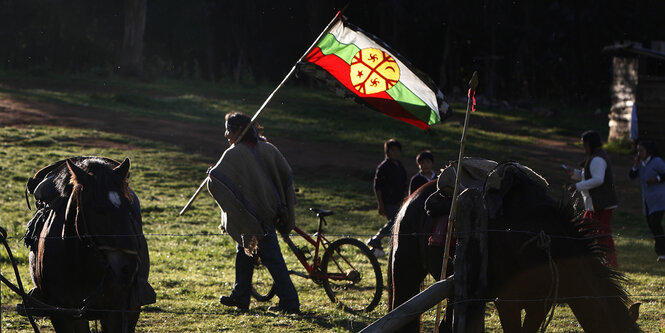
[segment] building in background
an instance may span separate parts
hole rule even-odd
[[[615,141],[626,139],[633,141],[649,138],[655,141],[661,147],[665,147],[665,94],[665,41],[652,41],[649,48],[644,48],[641,44],[633,42],[618,43],[604,48],[602,52],[613,56],[613,79],[611,89],[611,107],[609,119],[609,141]]]

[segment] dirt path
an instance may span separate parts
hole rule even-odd
[[[160,141],[179,146],[208,157],[213,163],[223,152],[228,147],[221,128],[203,124],[191,124],[159,119],[129,117],[125,114],[73,105],[64,106],[53,103],[26,101],[9,98],[0,98],[0,126],[49,125],[76,128],[86,128],[134,136],[141,138]],[[269,137],[278,146],[296,170],[310,171],[316,169],[331,171],[340,168],[347,169],[351,171],[373,169],[382,157],[382,152],[378,150],[376,156],[355,152],[347,146],[342,144],[298,141],[279,137]],[[542,138],[536,138],[536,144],[520,146],[519,150],[527,150],[526,156],[533,156],[542,161],[563,161],[570,160],[581,152],[567,142],[563,142]],[[481,126],[509,126],[492,120],[491,124],[485,123],[477,124]],[[415,173],[416,167],[411,163],[405,163],[409,169]],[[115,145],[114,143],[98,141],[99,146]],[[482,121],[480,118],[473,121]]]
[[[114,112],[97,110],[81,106],[69,105],[65,107],[53,103],[25,101],[8,98],[0,98],[0,126],[49,125],[76,128],[85,128],[134,136],[141,138],[165,142],[208,157],[213,164],[228,146],[221,127],[202,124],[191,124],[159,119],[136,118]],[[285,138],[269,137],[270,141],[280,148],[296,172],[332,172],[337,175],[343,175],[374,167],[383,156],[379,151],[377,157],[351,151],[342,144],[298,141]],[[91,143],[101,147],[110,147],[118,144],[99,140]]]

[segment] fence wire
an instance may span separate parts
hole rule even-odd
[[[622,298],[622,295],[595,296],[589,295],[572,297],[540,298],[525,299],[481,298],[456,299],[448,304],[453,307],[458,304],[464,304],[481,302],[486,303],[499,301],[524,303],[529,302],[551,302],[564,303],[575,300],[592,300]],[[89,309],[87,310],[100,312],[131,313],[136,312],[172,315],[203,315],[222,316],[237,312],[233,310],[227,311],[206,311],[174,310],[169,306],[165,308],[151,305],[147,305],[140,311],[135,311],[108,309]],[[156,239],[174,237],[184,237],[188,238],[195,237],[231,237],[226,233],[147,233],[143,234],[82,236],[86,237],[99,237],[104,238],[113,237],[118,238],[143,236],[147,239]],[[565,239],[583,241],[593,238],[599,238],[611,236],[616,240],[624,239],[631,240],[653,240],[653,236],[644,234],[633,236],[628,236],[620,234],[594,234],[593,236],[583,237],[576,237],[556,235],[548,235],[553,239]],[[537,236],[539,232],[519,230],[486,229],[486,230],[466,232],[454,232],[456,239],[464,236],[481,232],[491,233],[504,233]],[[665,294],[627,294],[628,297],[634,300],[655,299],[665,298]],[[331,233],[326,233],[325,237],[349,237],[362,239],[373,236],[373,234]],[[331,320],[337,320],[330,315],[326,316],[308,314],[306,311],[299,315],[290,315],[295,318],[310,319],[321,319],[327,317]],[[375,320],[382,315],[372,316],[360,314],[353,315],[360,321]],[[399,235],[395,234],[391,236],[431,236],[435,233],[403,233]],[[23,241],[24,236],[13,236],[6,239],[17,241]],[[44,308],[33,307],[26,310],[48,310]],[[258,308],[262,310],[251,310],[247,313],[263,312],[262,307]],[[289,237],[298,238],[299,234],[291,233]],[[63,239],[63,237],[46,237],[51,238]],[[415,315],[420,313],[410,313],[406,315]],[[316,237],[314,233],[309,236]],[[75,235],[70,238],[77,238]]]
[[[94,235],[68,236],[60,236],[44,237],[40,236],[37,238],[52,239],[94,238],[118,238],[143,236],[147,239],[152,238],[175,237],[231,237],[228,233],[205,233],[154,233],[132,234]],[[653,235],[644,234],[629,236],[613,233],[595,233],[592,235],[576,237],[571,236],[555,235],[547,234],[552,239],[584,240],[602,238],[610,236],[614,239],[645,240],[653,240]],[[486,229],[484,230],[476,230],[468,232],[453,232],[453,235],[457,238],[480,233],[496,233],[521,234],[531,236],[538,236],[540,232],[520,230]],[[340,238],[345,237],[364,239],[375,235],[375,233],[369,234],[335,233],[325,233],[325,237],[336,237]],[[415,232],[409,233],[392,234],[391,237],[404,236],[432,236],[436,234],[432,232]],[[24,239],[24,236],[10,236],[6,239],[20,240]],[[245,235],[252,236],[264,236],[268,234],[250,234]],[[290,233],[287,237],[300,237],[295,233]],[[309,233],[309,237],[316,237],[316,233]]]

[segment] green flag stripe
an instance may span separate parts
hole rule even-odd
[[[394,100],[400,103],[400,105],[406,109],[416,117],[430,125],[437,123],[440,119],[435,112],[419,98],[405,86],[404,86],[401,81],[386,91]]]
[[[334,54],[343,59],[346,63],[351,64],[351,61],[356,53],[361,50],[354,44],[343,44],[338,41],[333,34],[326,34],[317,46],[320,48],[322,53],[326,55]]]

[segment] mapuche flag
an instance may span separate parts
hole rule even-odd
[[[432,125],[450,116],[452,111],[443,94],[436,86],[432,80],[378,38],[341,19],[333,25],[312,50],[305,56],[300,64],[303,72],[313,73],[317,77],[332,83],[338,88],[340,83],[344,88],[337,91],[348,97],[354,97],[356,101],[382,113],[426,130]]]

